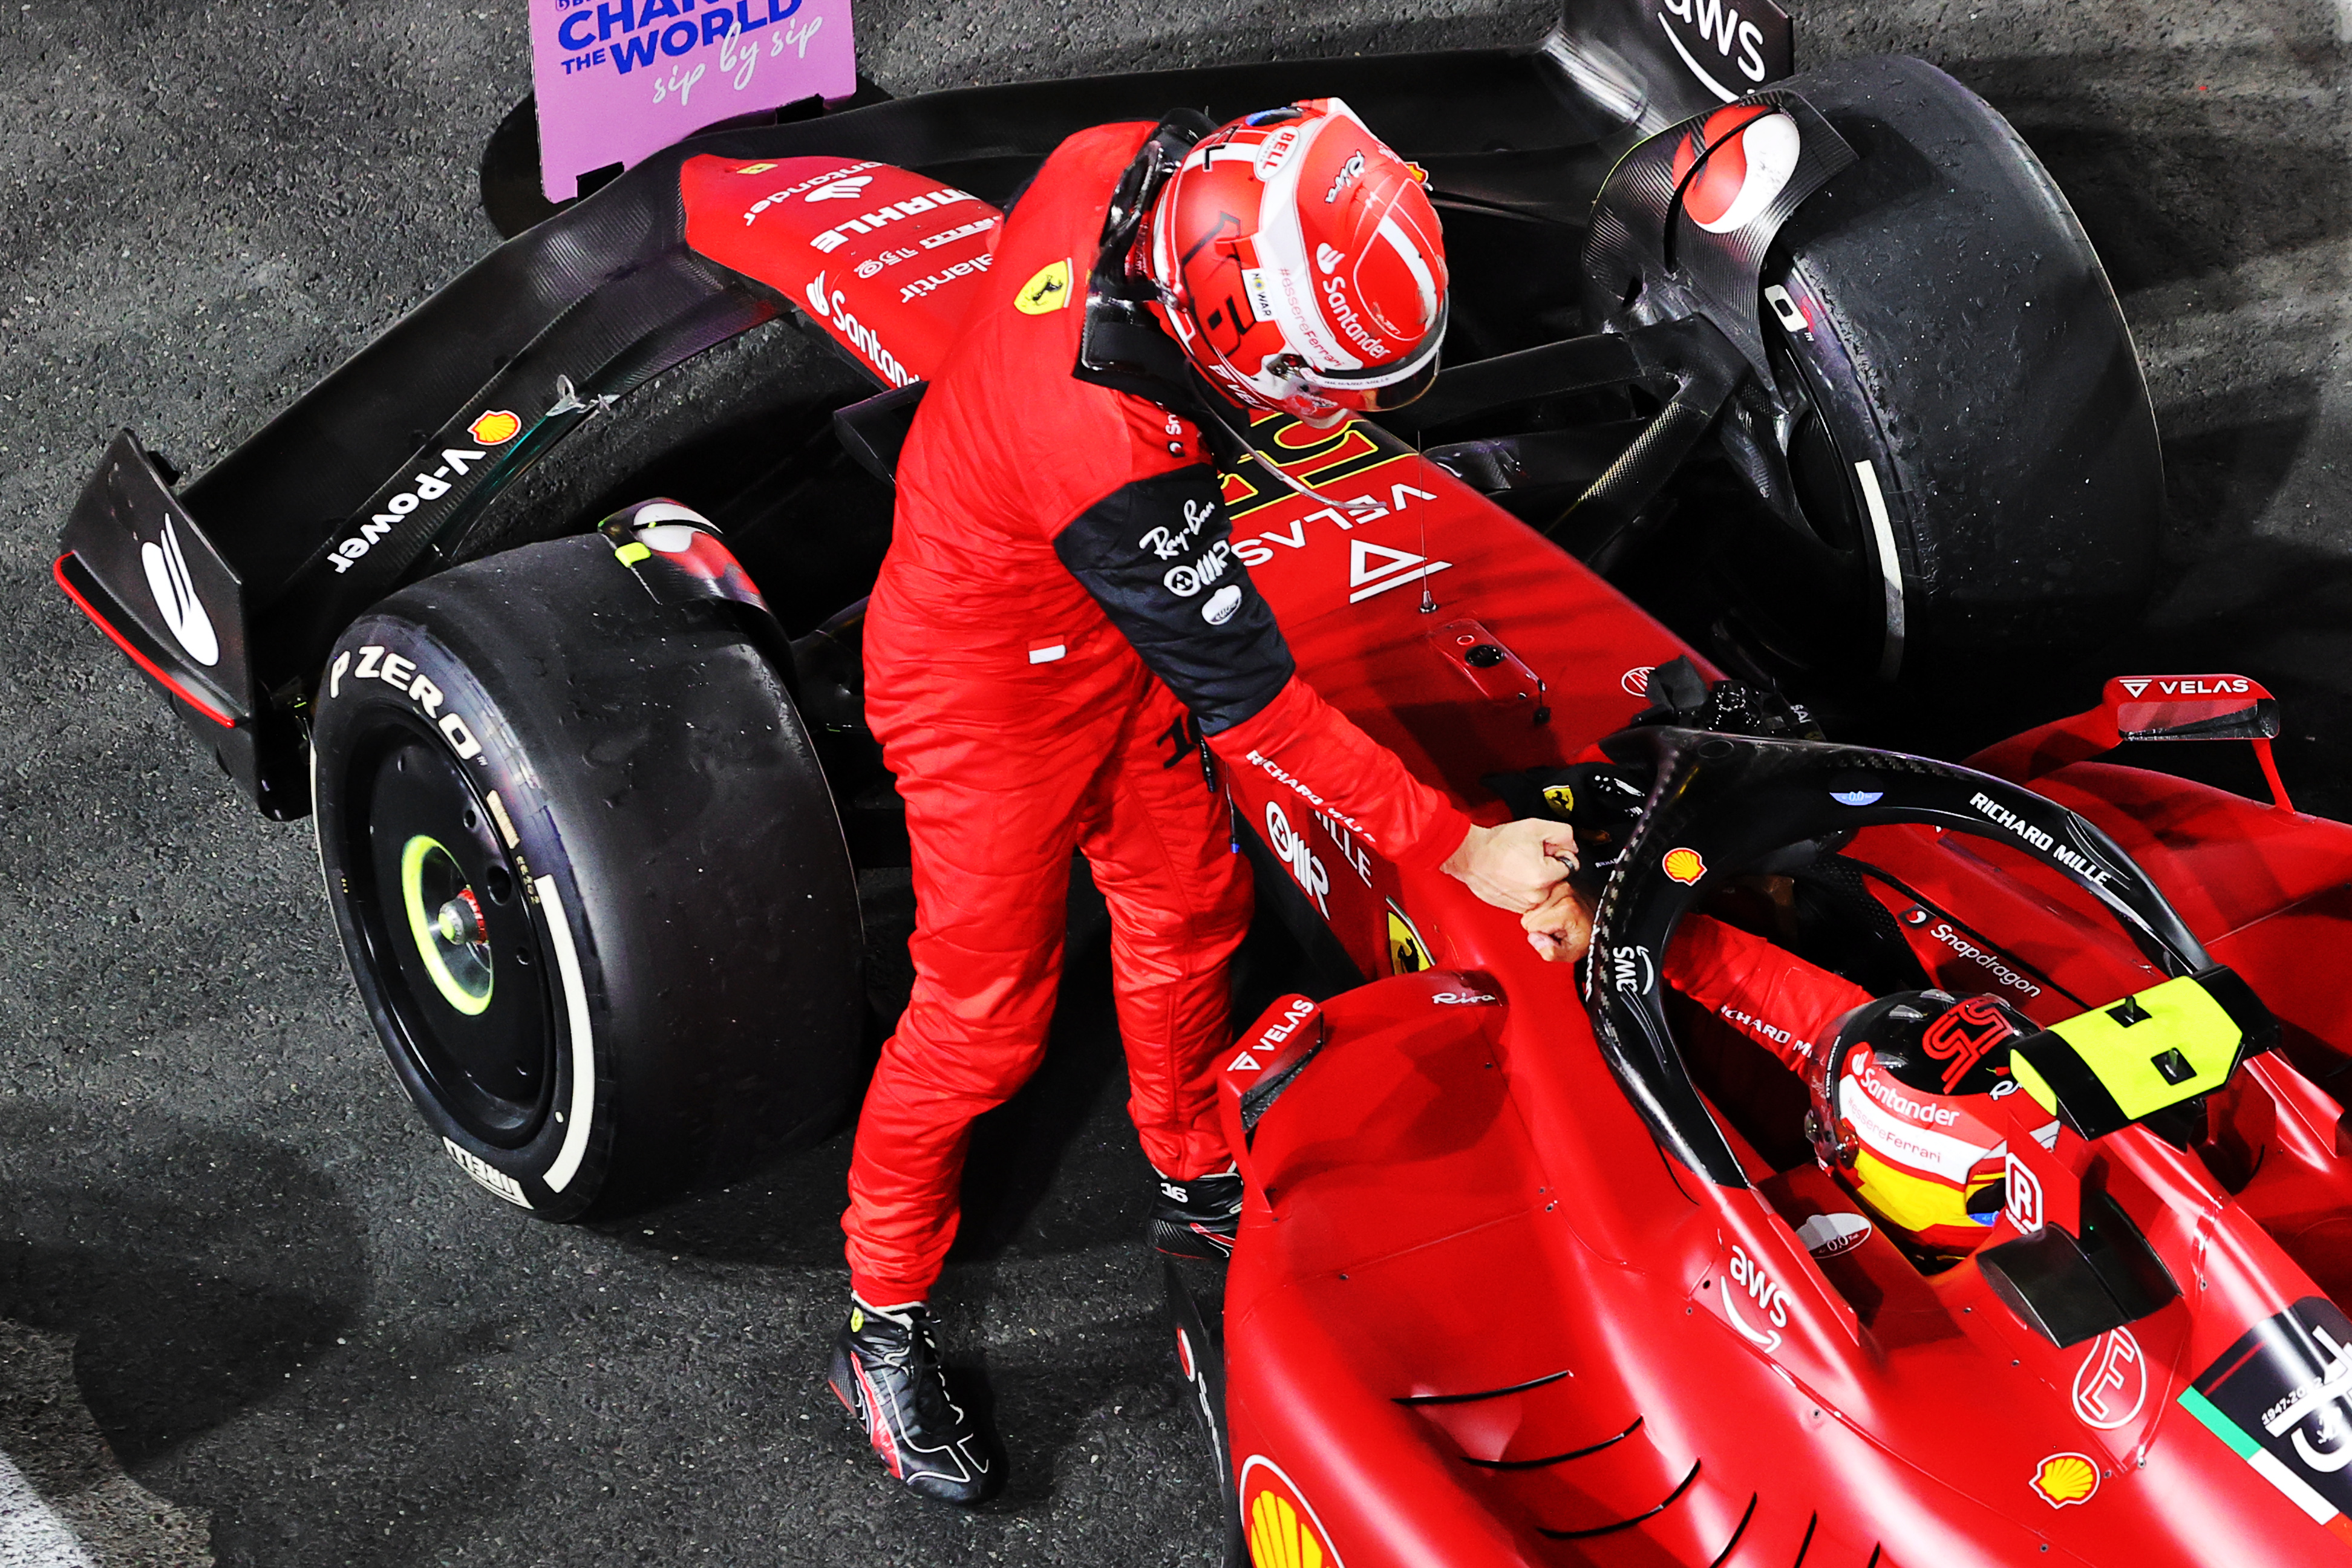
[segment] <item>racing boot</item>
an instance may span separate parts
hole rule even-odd
[[[1157,1191],[1149,1223],[1150,1242],[1157,1251],[1171,1257],[1216,1262],[1227,1261],[1234,1248],[1244,1185],[1236,1167],[1229,1166],[1225,1171],[1181,1182],[1157,1174]]]
[[[950,1394],[926,1308],[919,1302],[885,1310],[871,1307],[853,1296],[853,1309],[836,1338],[828,1382],[833,1391],[861,1426],[869,1443],[894,1477],[922,1496],[971,1507],[993,1495],[1003,1482],[1003,1468],[993,1437]]]

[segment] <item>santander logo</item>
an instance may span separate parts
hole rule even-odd
[[[216,630],[193,585],[184,552],[173,522],[167,519],[162,543],[143,542],[140,552],[150,589],[170,631],[192,658],[207,668],[217,664],[221,652]]]
[[[813,314],[821,321],[830,320],[832,313],[830,306],[826,274],[821,270],[803,291]]]
[[[832,180],[807,193],[803,199],[809,203],[837,199],[853,199],[857,197],[871,181],[871,175],[856,175]]]

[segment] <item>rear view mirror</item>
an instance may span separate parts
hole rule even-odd
[[[2101,706],[2040,726],[1984,749],[1969,759],[1969,765],[2024,784],[2057,769],[2099,756],[2125,742],[2143,741],[2243,741],[2251,742],[2277,808],[2294,810],[2273,755],[2272,741],[2282,731],[2278,703],[2260,683],[2239,674],[2119,676],[2105,682]]]
[[[2121,741],[2206,740],[2269,740],[2278,735],[2281,725],[2277,702],[2263,686],[2248,678],[2232,675],[2117,677],[2106,682],[2103,699]]]

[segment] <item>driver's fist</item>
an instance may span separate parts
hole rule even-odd
[[[1557,887],[1545,903],[1525,912],[1520,919],[1528,941],[1538,954],[1549,961],[1573,963],[1581,958],[1589,948],[1591,937],[1591,910],[1581,893],[1567,884]]]
[[[1465,882],[1482,900],[1516,913],[1524,913],[1545,904],[1556,888],[1578,865],[1571,829],[1565,825],[1529,817],[1492,828],[1476,825],[1441,868]]]

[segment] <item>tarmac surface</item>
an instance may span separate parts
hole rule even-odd
[[[1216,1561],[1209,1454],[1178,1398],[1140,1229],[1146,1170],[1124,1125],[1098,904],[1076,897],[1072,973],[1047,1073],[982,1136],[967,1239],[942,1290],[953,1357],[979,1368],[1013,1449],[1010,1495],[976,1515],[938,1510],[882,1481],[820,1384],[823,1347],[844,1303],[837,1230],[845,1138],[743,1186],[624,1224],[557,1229],[499,1210],[451,1167],[395,1090],[342,969],[306,828],[262,822],[47,581],[55,529],[118,424],[196,471],[496,242],[476,200],[483,142],[529,83],[522,5],[39,5],[0,7],[0,1564],[731,1564],[1200,1563]],[[1885,50],[1925,55],[1992,99],[2053,168],[2114,273],[2155,392],[2174,498],[2170,582],[2133,652],[2175,668],[2242,668],[2287,700],[2281,762],[2305,805],[2352,816],[2352,531],[2341,515],[2352,483],[2350,0],[2156,5],[2123,0],[1802,5],[1800,62]],[[1548,20],[1541,4],[870,4],[857,10],[862,70],[890,92],[1086,71],[1530,40]],[[2015,727],[2088,703],[2095,690],[2074,676],[1974,698]],[[886,931],[905,931],[905,889],[881,876],[867,889]],[[651,398],[717,398],[754,367],[721,365],[711,380]]]

